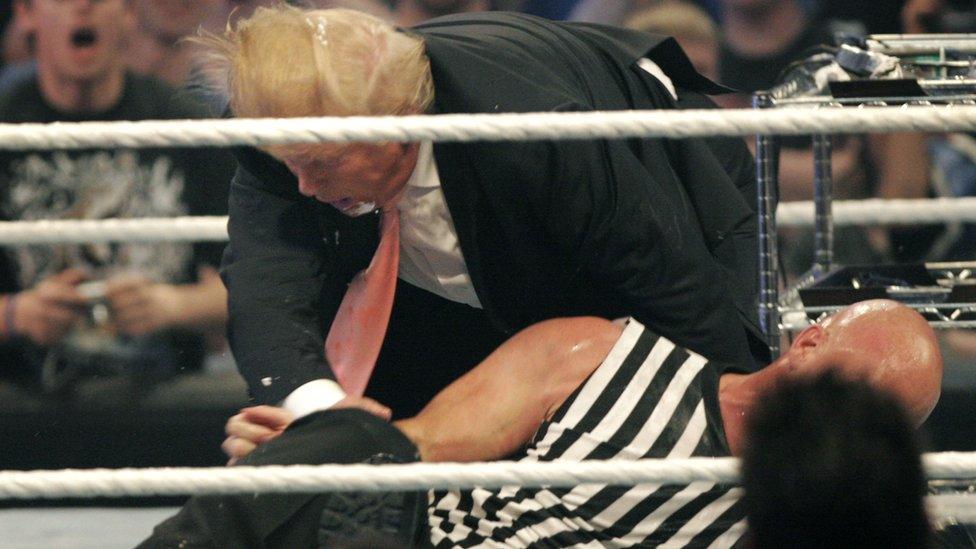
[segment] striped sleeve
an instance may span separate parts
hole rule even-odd
[[[536,488],[508,487],[497,490],[456,491],[432,493],[429,514],[432,544],[437,547],[701,547],[734,545],[745,527],[738,489],[698,481],[686,486],[639,485],[627,487],[587,484],[569,488]],[[717,402],[717,376],[703,357],[674,345],[631,319],[605,360],[540,429],[521,461],[629,460],[655,458],[726,455],[724,433],[706,410]]]

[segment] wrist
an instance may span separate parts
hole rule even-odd
[[[408,418],[401,420],[393,421],[392,425],[403,433],[415,446],[422,461],[437,461],[436,458],[423,434],[422,424],[415,418]]]
[[[158,283],[156,290],[161,296],[160,300],[165,306],[161,307],[162,315],[160,328],[166,328],[183,327],[185,323],[183,317],[184,313],[193,301],[192,296],[187,296],[187,292],[182,287],[166,283]]]

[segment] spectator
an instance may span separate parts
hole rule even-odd
[[[29,61],[31,57],[29,42],[21,21],[14,13],[10,2],[3,2],[4,7],[0,9],[0,33],[2,37],[0,41],[0,55],[2,55],[2,65],[17,64]]]
[[[633,0],[579,0],[573,8],[568,18],[569,20],[587,22],[607,24],[620,24],[624,19],[635,3]]]
[[[0,45],[3,63],[0,69],[0,93],[4,92],[17,82],[23,79],[34,76],[36,69],[36,65],[33,60],[33,38],[25,28],[22,18],[12,11],[10,19],[3,28]]]
[[[182,38],[196,33],[201,24],[220,10],[222,0],[132,0],[137,14],[137,28],[125,53],[129,69],[139,74],[155,77],[175,87],[181,87],[188,81],[193,63],[192,50]]]
[[[894,34],[902,31],[899,24],[899,12],[907,0],[874,0],[870,2],[852,2],[848,0],[817,0],[816,3],[819,7],[821,13],[830,14],[830,16],[839,19],[855,20],[864,24],[868,33],[873,34]]]
[[[134,368],[149,375],[166,375],[198,366],[203,354],[202,333],[210,331],[222,332],[226,314],[225,292],[212,266],[218,263],[222,244],[137,244],[107,244],[7,247],[0,263],[0,291],[6,292],[2,299],[2,370],[26,381],[36,381],[42,362],[49,373],[95,366],[116,371]],[[126,72],[123,61],[126,28],[134,22],[135,15],[127,0],[18,0],[14,8],[36,38],[37,74],[0,96],[0,120],[7,122],[104,121],[201,117],[202,109],[161,82]],[[227,191],[233,163],[223,152],[169,149],[161,150],[98,150],[10,153],[0,155],[0,205],[7,220],[111,218],[225,214]],[[87,318],[93,299],[105,302],[98,309],[107,313],[107,321],[97,326]],[[100,284],[81,286],[84,280]]]
[[[863,34],[863,27],[855,22],[842,22],[823,18],[799,0],[721,0],[723,45],[719,62],[721,82],[746,92],[768,89],[774,85],[783,69],[793,62],[803,59],[820,44],[831,44],[836,33]],[[885,134],[868,138],[859,136],[837,137],[833,139],[832,170],[835,198],[856,199],[877,196],[888,198],[910,198],[917,180],[925,180],[926,161],[923,141],[916,134]],[[813,162],[809,138],[782,138],[783,147],[780,154],[779,197],[782,201],[810,200],[812,196]],[[835,243],[835,258],[838,263],[878,263],[884,261],[889,248],[887,234],[881,230],[859,227],[838,228]],[[782,263],[790,276],[809,270],[813,255],[812,234],[808,231],[790,231],[787,238],[796,244],[784,251]],[[725,106],[748,107],[751,95],[745,94],[717,98]]]
[[[580,0],[524,0],[519,7],[519,10],[525,13],[542,17],[553,20],[567,20],[575,7],[580,3]]]
[[[776,82],[780,74],[790,63],[805,58],[807,51],[819,45],[832,43],[835,32],[857,32],[862,29],[857,25],[819,18],[798,0],[720,0],[722,13],[721,28],[723,41],[720,56],[720,81],[724,84],[747,93],[771,88]],[[748,107],[750,97],[742,94],[735,103],[725,106]]]
[[[627,18],[624,25],[629,28],[657,34],[661,34],[674,37],[691,60],[697,71],[713,80],[718,80],[718,62],[720,39],[717,26],[705,12],[693,4],[682,0],[667,0],[647,6],[636,11]]]
[[[453,13],[484,11],[490,8],[489,0],[397,0],[394,10],[395,21],[398,25],[406,27],[415,25],[432,18]]]
[[[864,383],[844,380],[832,370],[817,377],[788,382],[764,399],[748,423],[742,466],[745,504],[753,547],[760,549],[778,547],[879,547],[926,548],[930,540],[930,529],[923,502],[926,486],[920,462],[920,449],[907,414],[895,398]]]

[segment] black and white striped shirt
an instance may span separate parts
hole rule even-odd
[[[685,486],[638,485],[630,487],[612,487],[593,483],[569,489],[508,487],[497,490],[431,492],[428,513],[432,544],[436,547],[730,547],[745,531],[744,511],[739,501],[740,489],[701,481]],[[598,459],[682,458],[693,456],[728,456],[729,452],[718,406],[718,369],[703,359],[646,330],[642,325],[631,319],[604,362],[539,430],[521,461],[542,461]]]

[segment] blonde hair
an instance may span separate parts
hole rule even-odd
[[[693,4],[680,0],[664,0],[632,13],[623,24],[628,28],[641,31],[665,35],[688,40],[707,43],[718,43],[720,39],[720,34],[717,26],[707,13]]]
[[[347,9],[305,10],[283,4],[269,8],[258,8],[251,17],[228,26],[223,36],[203,36],[194,41],[206,47],[210,62],[210,79],[224,85],[235,115],[241,117],[283,117],[417,114],[426,111],[433,100],[433,83],[423,40],[399,31],[390,24],[372,15]]]

